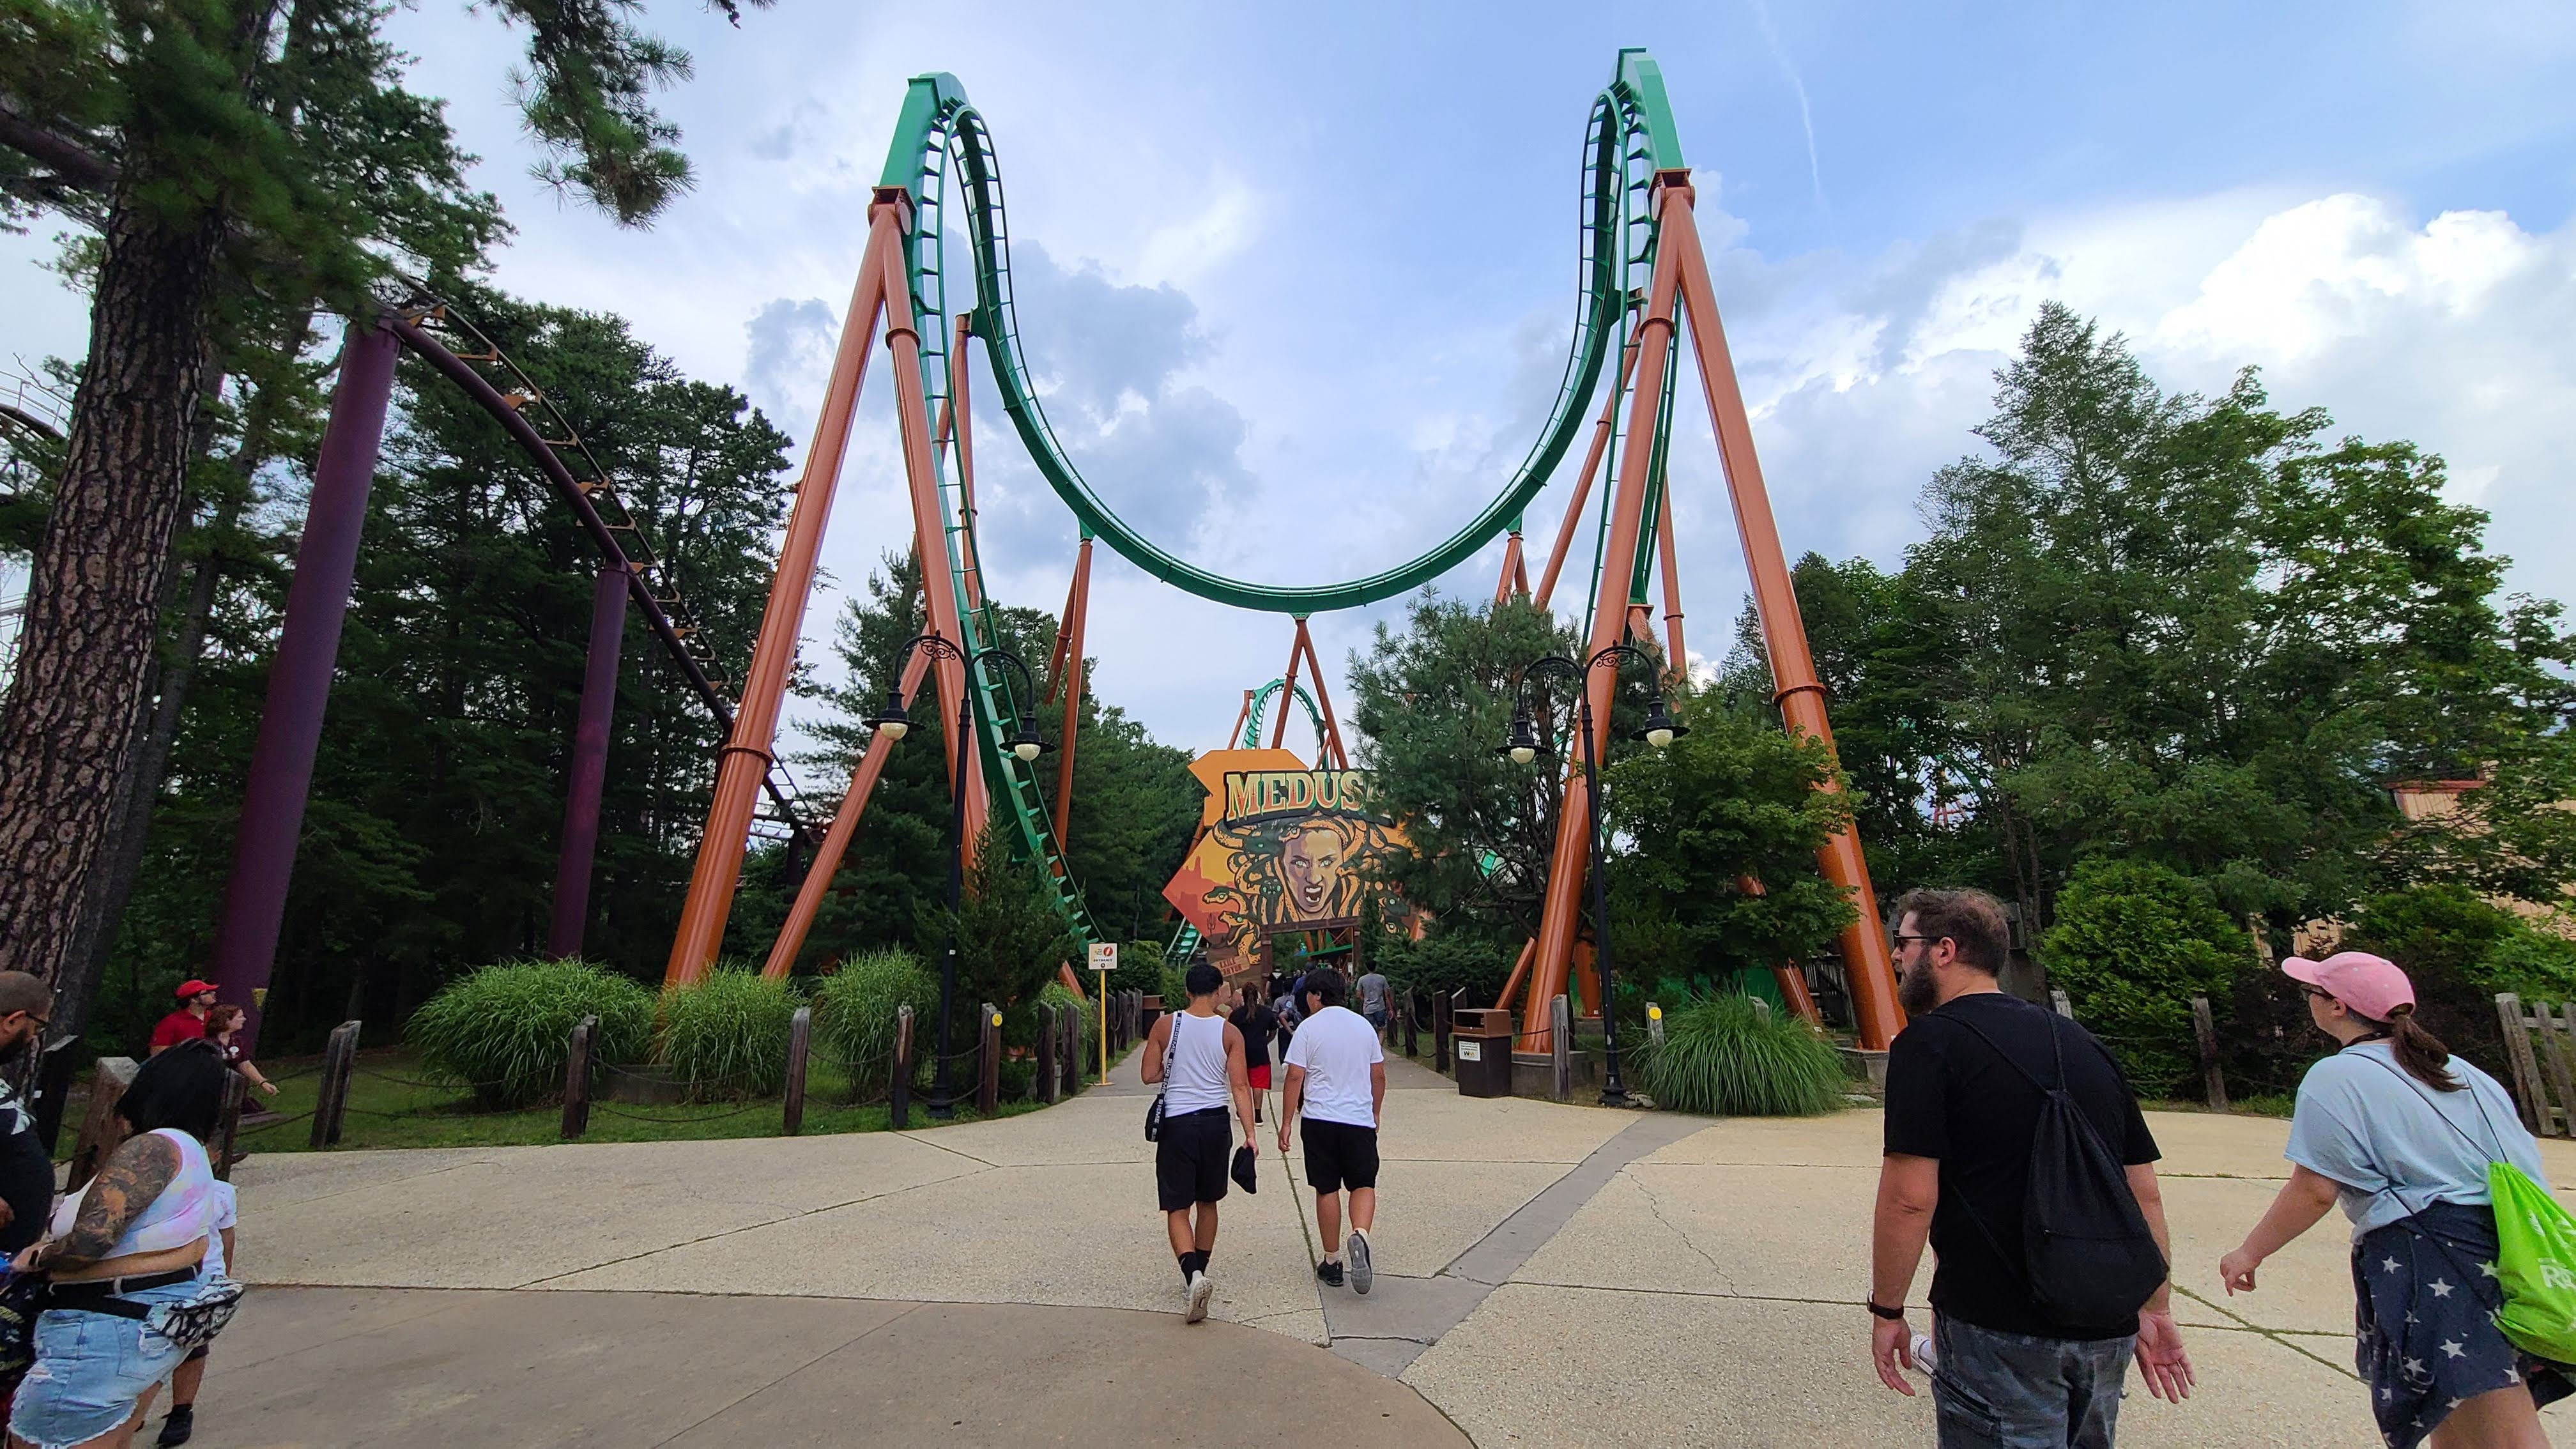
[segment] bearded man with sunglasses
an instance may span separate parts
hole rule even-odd
[[[1894,938],[1899,1000],[1910,1019],[1889,1052],[1883,1162],[1873,1229],[1873,1357],[1882,1382],[1899,1393],[1915,1394],[1904,1369],[1931,1373],[1941,1449],[2110,1449],[2126,1372],[2134,1357],[2151,1393],[2174,1402],[2188,1395],[2194,1377],[2170,1312],[2168,1278],[2127,1322],[2061,1323],[2037,1302],[2025,1250],[2024,1218],[2047,1081],[2060,1086],[2119,1163],[2158,1249],[2171,1256],[2153,1165],[2159,1153],[2129,1087],[2101,1044],[2077,1025],[1998,989],[2009,940],[2001,904],[1981,890],[1915,890],[1899,900]],[[1932,1364],[1918,1363],[1904,1301],[1928,1239],[1938,1261],[1929,1296],[1935,1315]]]

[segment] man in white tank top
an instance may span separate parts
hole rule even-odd
[[[1187,1322],[1204,1320],[1214,1289],[1206,1271],[1218,1228],[1218,1203],[1226,1194],[1234,1140],[1228,1104],[1244,1125],[1245,1144],[1250,1145],[1253,1113],[1243,1037],[1217,1010],[1216,995],[1224,981],[1215,967],[1203,961],[1190,967],[1184,981],[1190,996],[1186,1009],[1158,1018],[1144,1047],[1143,1081],[1164,1084],[1164,1113],[1157,1143],[1156,1170],[1159,1202],[1166,1215],[1169,1239],[1185,1282]]]

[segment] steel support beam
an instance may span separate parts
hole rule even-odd
[[[333,402],[316,467],[280,638],[253,753],[209,974],[224,1000],[244,1006],[243,1042],[255,1046],[280,931],[392,386],[399,341],[372,315],[348,324]]]
[[[629,584],[629,569],[613,565],[601,568],[597,578],[583,688],[579,704],[559,848],[558,872],[550,923],[548,951],[555,958],[579,957],[584,947],[608,746],[612,730]]]

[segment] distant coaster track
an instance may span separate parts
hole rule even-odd
[[[486,333],[454,305],[415,283],[401,300],[384,308],[385,323],[408,350],[461,389],[506,431],[583,527],[606,569],[624,571],[629,599],[690,689],[729,735],[735,713],[722,667],[669,562],[656,551],[639,518],[627,508],[608,471],[544,390]],[[755,832],[810,848],[814,831],[805,817],[796,783],[783,763],[772,763],[763,784],[775,813],[756,817]]]

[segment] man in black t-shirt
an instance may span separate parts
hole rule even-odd
[[[47,1229],[55,1183],[53,1165],[34,1129],[33,1112],[5,1082],[0,1082],[0,1253],[12,1257],[41,1238]],[[0,1061],[42,1037],[52,1008],[53,992],[44,982],[26,972],[0,971]]]
[[[1935,1313],[1933,1383],[1942,1449],[2043,1443],[2105,1449],[2112,1443],[2123,1378],[2133,1355],[2152,1394],[2177,1401],[2190,1392],[2192,1372],[2169,1310],[2170,1283],[2160,1286],[2133,1322],[2080,1324],[2054,1322],[2032,1298],[2023,1251],[2023,1210],[2043,1098],[2034,1081],[2054,1081],[2061,1043],[2067,1089],[2094,1130],[2126,1166],[2127,1181],[2160,1249],[2170,1249],[2152,1162],[2160,1155],[2131,1092],[2105,1050],[2084,1029],[1997,989],[2009,942],[2002,908],[1984,891],[1917,890],[1899,901],[1895,948],[1900,1000],[1911,1020],[1889,1051],[1883,1163],[1873,1231],[1874,1360],[1885,1384],[1913,1395],[1901,1369],[1917,1366],[1903,1304],[1928,1236],[1938,1261],[1929,1297]]]

